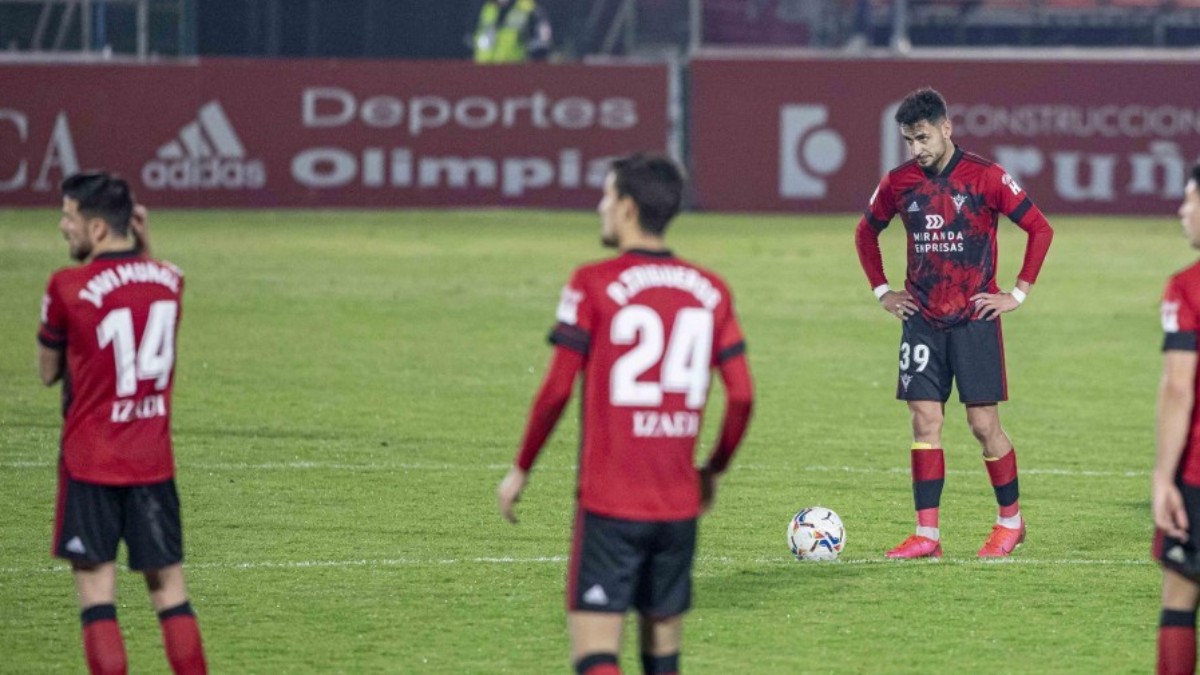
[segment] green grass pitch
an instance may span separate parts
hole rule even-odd
[[[174,426],[191,589],[213,673],[569,673],[563,594],[578,427],[574,403],[541,458],[514,527],[500,520],[493,491],[512,457],[550,352],[545,342],[561,286],[577,263],[602,257],[595,214],[568,212],[158,212],[151,213],[156,252],[186,270],[187,282],[178,355]],[[683,664],[692,673],[1142,673],[1153,664],[1160,573],[1148,560],[1154,398],[1160,369],[1158,300],[1167,275],[1193,260],[1174,219],[1053,218],[1058,233],[1038,284],[1024,307],[1004,318],[1011,399],[1001,416],[1018,449],[1029,539],[1010,563],[984,564],[973,558],[994,517],[994,497],[960,405],[949,405],[945,438],[948,472],[941,519],[946,558],[941,564],[883,562],[882,553],[912,531],[906,407],[893,399],[899,325],[873,301],[854,254],[852,217],[686,215],[674,225],[668,240],[680,254],[717,270],[730,281],[748,341],[758,400],[750,432],[701,531],[693,611],[686,622]],[[59,428],[58,393],[37,384],[34,339],[42,287],[51,271],[68,263],[53,211],[0,211],[0,672],[84,672],[76,605],[67,567],[48,558]],[[849,543],[839,564],[792,562],[783,537],[791,513],[813,503],[832,507],[846,522]],[[118,606],[133,673],[167,673],[157,626],[138,576],[121,573]],[[1001,228],[1001,285],[1012,285],[1025,235],[1006,222]],[[902,277],[902,231],[894,225],[882,239],[893,285]],[[715,434],[721,402],[717,384],[704,433],[703,452]],[[621,660],[627,672],[641,672],[629,631]]]

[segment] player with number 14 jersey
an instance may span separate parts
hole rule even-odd
[[[133,485],[160,482],[174,477],[172,449],[169,431],[176,329],[180,316],[183,275],[176,266],[142,256],[132,250],[99,254],[86,265],[59,270],[51,278],[44,298],[39,340],[46,347],[65,349],[63,460],[66,472],[72,479],[105,485]]]

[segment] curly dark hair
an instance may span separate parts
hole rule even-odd
[[[923,87],[908,94],[901,103],[895,114],[894,118],[897,123],[904,126],[912,126],[923,120],[932,123],[941,122],[947,115],[947,105],[943,96],[937,91],[930,87]]]

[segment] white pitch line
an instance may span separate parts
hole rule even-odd
[[[182,463],[181,467],[188,471],[265,471],[316,470],[378,472],[388,471],[503,471],[512,465],[506,464],[400,463],[396,464],[305,461],[244,463]],[[875,474],[910,474],[909,467],[864,467],[819,465],[796,467],[786,467],[762,464],[736,464],[732,467],[734,471],[760,471],[781,470],[828,473]],[[1019,474],[1047,476],[1137,478],[1150,476],[1150,471],[1109,471],[1051,468],[1021,468]],[[41,461],[9,461],[0,463],[0,469],[47,469],[57,467],[57,462]],[[576,471],[576,466],[547,466],[536,469],[540,471]],[[949,475],[978,475],[980,471],[951,469],[945,472]]]
[[[231,570],[235,571],[370,568],[417,566],[563,564],[567,561],[566,555],[518,557],[411,558],[287,561],[185,563],[188,570]],[[881,565],[907,566],[924,565],[985,566],[992,565],[1037,566],[1144,566],[1156,564],[1150,559],[1045,559],[1011,558],[1004,559],[944,558],[939,560],[895,561],[882,558],[845,559],[829,562],[814,562],[798,563],[785,555],[745,560],[721,556],[699,556],[695,562],[699,568],[720,565],[798,565],[819,568],[842,566]],[[25,568],[0,568],[0,574],[24,576],[47,573],[65,573],[69,570],[63,565]]]

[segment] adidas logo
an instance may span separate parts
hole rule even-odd
[[[607,605],[609,601],[608,597],[601,585],[597,584],[587,590],[582,597],[584,602],[593,605]]]
[[[78,535],[68,541],[64,547],[66,551],[81,555],[86,554],[86,548]]]
[[[1168,550],[1165,557],[1169,560],[1178,564],[1182,564],[1186,562],[1186,553],[1181,546],[1175,546]]]
[[[155,158],[143,165],[142,180],[151,189],[174,189],[178,190],[201,189],[261,189],[266,183],[265,165],[260,159],[246,159],[245,148],[219,102],[213,99],[198,110],[197,119],[183,126],[177,137],[159,147]]]
[[[913,201],[906,210],[911,213],[914,212],[920,212],[920,208],[917,203]]]

